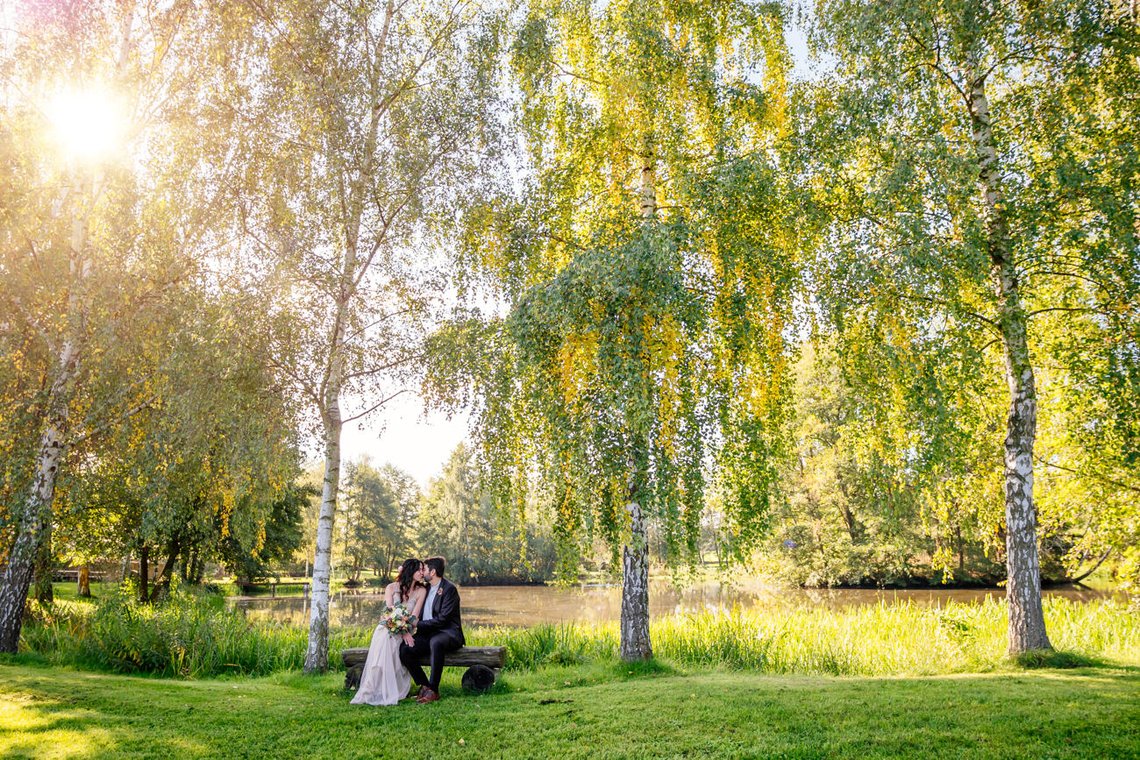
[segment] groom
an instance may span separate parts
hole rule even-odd
[[[430,584],[412,645],[403,642],[400,647],[400,658],[416,684],[420,686],[417,703],[424,704],[439,700],[439,687],[445,655],[463,646],[465,642],[461,621],[459,593],[455,586],[444,578],[445,560],[437,556],[424,560],[425,569],[423,578]],[[428,680],[418,661],[430,654],[431,676]]]

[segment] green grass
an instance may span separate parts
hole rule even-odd
[[[651,623],[651,638],[656,656],[683,666],[738,669],[787,674],[862,675],[924,675],[985,672],[1013,668],[1007,657],[1007,615],[1004,601],[992,600],[978,604],[950,604],[941,608],[910,604],[884,604],[835,610],[822,607],[671,616]],[[1032,656],[1015,665],[1053,667],[1110,663],[1140,666],[1140,615],[1115,602],[1078,603],[1062,599],[1045,600],[1047,629],[1057,652],[1044,659]],[[505,644],[510,668],[533,668],[546,665],[612,661],[618,647],[619,627],[615,625],[547,625],[526,629],[496,628],[473,631],[468,637],[474,644]]]
[[[197,678],[222,675],[262,675],[302,668],[307,646],[307,629],[273,622],[251,623],[238,611],[227,608],[223,597],[176,585],[164,602],[152,605],[138,603],[129,584],[109,592],[97,603],[60,601],[50,606],[33,605],[33,619],[23,625],[20,650],[32,653],[52,664],[121,672]],[[338,628],[330,632],[330,649],[334,654],[344,648],[367,645],[371,630]]]
[[[736,669],[781,674],[853,675],[927,675],[988,672],[1024,667],[1074,667],[1101,663],[1140,667],[1140,615],[1115,602],[1081,603],[1049,598],[1044,605],[1049,635],[1058,651],[1047,656],[1033,655],[1012,664],[1006,656],[1006,609],[1003,601],[933,607],[910,604],[884,604],[835,610],[820,607],[673,616],[654,621],[650,630],[656,656],[683,667]],[[25,625],[20,648],[51,663],[120,672],[201,678],[228,674],[261,675],[301,668],[307,644],[307,629],[268,621],[249,622],[240,612],[226,608],[222,598],[176,586],[169,601],[159,605],[139,605],[129,591],[107,591],[98,604],[62,601],[48,608],[36,607],[36,620]],[[519,671],[559,665],[613,665],[618,647],[618,626],[614,625],[542,625],[527,629],[495,627],[468,630],[471,645],[505,644],[508,670]],[[332,629],[330,647],[334,667],[341,648],[368,645],[370,627]]]
[[[54,598],[58,601],[72,601],[84,603],[96,602],[100,599],[115,592],[120,584],[117,583],[109,583],[101,581],[92,581],[89,585],[92,597],[79,597],[77,582],[67,582],[56,582],[52,584]]]
[[[1111,601],[1083,604],[1054,599],[1045,602],[1049,633],[1058,651],[1011,660],[1005,656],[1006,609],[1002,601],[934,608],[905,604],[831,610],[811,608],[677,616],[654,621],[651,630],[657,659],[637,666],[617,662],[618,626],[544,625],[528,629],[484,628],[468,632],[469,644],[505,644],[508,664],[492,693],[477,697],[461,693],[458,669],[447,670],[441,704],[374,709],[350,706],[338,672],[312,679],[298,674],[307,641],[304,629],[247,620],[217,597],[177,588],[164,605],[138,605],[126,591],[106,590],[97,604],[68,600],[37,611],[37,619],[24,627],[21,656],[0,656],[0,757],[632,757],[1140,757],[1140,615]],[[330,656],[337,665],[340,648],[366,645],[370,629],[333,629]],[[71,667],[177,676],[178,680],[78,671]]]
[[[389,709],[351,706],[336,674],[313,678],[290,673],[258,678],[181,681],[91,673],[29,665],[24,658],[0,658],[0,757],[296,757],[485,758],[832,757],[1124,758],[1140,756],[1140,672],[1135,669],[1089,669],[913,678],[844,678],[707,671],[684,673],[660,666],[629,670],[597,665],[547,668],[507,675],[489,695],[467,696],[458,689],[459,672],[447,672],[441,702],[426,707],[407,702]]]

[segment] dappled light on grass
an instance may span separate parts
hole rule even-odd
[[[498,758],[709,757],[774,756],[888,758],[899,757],[1123,757],[1136,755],[1135,719],[1140,710],[1140,676],[1118,670],[1029,671],[928,678],[830,678],[716,671],[671,675],[649,662],[645,672],[632,675],[612,662],[608,665],[552,666],[505,675],[513,687],[474,697],[461,693],[457,672],[444,675],[444,701],[427,707],[409,703],[383,709],[350,706],[338,673],[316,678],[291,673],[263,678],[177,681],[0,664],[0,706],[20,704],[20,720],[33,728],[12,730],[13,722],[0,719],[0,756],[49,756],[138,757],[337,757]],[[589,673],[590,681],[569,681],[574,674]],[[432,740],[407,742],[427,732]]]
[[[92,723],[94,714],[87,710],[67,706],[67,701],[20,693],[4,695],[0,702],[0,752],[5,757],[40,757],[73,758],[99,757],[113,742],[110,732]]]

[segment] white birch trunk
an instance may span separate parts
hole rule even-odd
[[[339,489],[341,458],[340,444],[341,436],[341,425],[338,390],[326,414],[325,427],[325,467],[317,529],[317,536],[311,584],[311,601],[309,635],[304,667],[305,673],[321,673],[328,669],[329,601],[332,566],[331,556],[334,520]]]
[[[652,655],[649,627],[648,560],[648,543],[645,519],[641,506],[636,500],[636,486],[644,481],[639,477],[631,477],[631,500],[626,507],[631,519],[629,540],[623,548],[623,579],[620,630],[620,654],[623,661],[631,662],[649,659]],[[647,138],[641,166],[638,196],[640,216],[648,232],[657,218],[655,157],[652,150],[651,139]]]
[[[340,403],[344,382],[347,325],[356,293],[354,282],[358,272],[358,245],[365,187],[371,176],[371,157],[375,151],[378,120],[374,113],[365,147],[366,160],[353,187],[350,203],[350,215],[345,224],[345,253],[340,274],[340,281],[334,325],[330,337],[330,354],[324,380],[323,407],[321,413],[324,433],[325,465],[312,576],[309,636],[303,669],[305,673],[324,673],[328,667],[329,601],[332,570],[332,550],[334,523],[340,486],[342,418]]]
[[[1006,214],[984,76],[978,74],[979,68],[972,65],[969,96],[972,136],[979,164],[979,180],[984,199],[988,250],[1000,314],[999,320],[1010,399],[1004,450],[1007,574],[1007,596],[1009,612],[1008,644],[1010,655],[1052,648],[1046,633],[1042,607],[1035,507],[1033,499],[1033,450],[1035,441],[1037,404],[1034,373],[1028,346],[1027,317],[1021,299],[1018,277],[1012,258],[1012,243]]]
[[[35,479],[18,518],[17,536],[8,558],[8,563],[0,579],[0,652],[16,653],[22,625],[23,613],[35,567],[35,561],[45,527],[51,521],[51,511],[57,474],[65,453],[64,431],[66,422],[66,405],[60,404],[63,408],[49,418],[41,434]]]
[[[623,661],[630,662],[650,659],[652,653],[649,626],[648,562],[646,526],[640,505],[635,500],[626,505],[631,517],[630,539],[623,550],[623,580],[620,627],[620,655]]]
[[[36,459],[36,473],[30,490],[16,515],[17,535],[0,581],[0,652],[17,652],[23,613],[37,558],[46,530],[50,528],[55,484],[66,454],[70,405],[79,370],[83,347],[86,318],[85,304],[82,298],[83,282],[90,274],[90,262],[86,255],[87,229],[86,209],[82,206],[89,195],[87,182],[77,176],[71,195],[70,272],[71,285],[68,298],[67,333],[59,349]]]
[[[399,9],[395,0],[385,0],[383,21],[373,51],[370,88],[371,110],[362,147],[362,162],[351,167],[357,171],[349,189],[344,220],[345,254],[340,273],[334,325],[330,335],[329,358],[322,385],[323,389],[321,413],[325,439],[325,470],[312,573],[309,639],[304,667],[306,673],[324,672],[328,666],[329,592],[332,570],[331,557],[335,514],[340,487],[342,416],[340,402],[346,379],[347,326],[356,306],[359,283],[370,263],[370,257],[361,257],[359,247],[364,208],[375,174],[375,160],[380,130],[386,108],[383,66],[394,17]],[[336,166],[336,156],[331,156],[329,163]]]

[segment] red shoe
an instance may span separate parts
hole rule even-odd
[[[440,695],[435,691],[427,687],[424,687],[421,694],[417,699],[417,703],[422,704],[426,704],[440,700]]]

